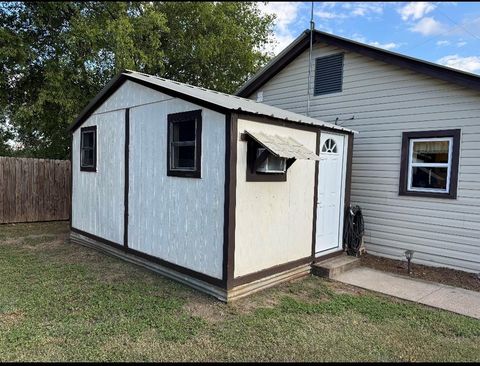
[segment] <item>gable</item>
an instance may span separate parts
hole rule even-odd
[[[364,44],[341,37],[315,30],[314,33],[314,44],[322,43],[326,45],[337,47],[343,50],[354,52],[372,59],[388,63],[409,70],[476,90],[480,90],[480,76],[411,57]],[[310,37],[310,31],[308,29],[274,59],[243,85],[236,93],[236,95],[247,97],[257,90],[263,85],[271,79],[293,61],[308,48],[305,43]]]
[[[106,100],[92,113],[94,114],[103,113],[109,111],[128,108],[139,105],[142,105],[165,100],[172,98],[164,94],[131,81],[127,80]]]

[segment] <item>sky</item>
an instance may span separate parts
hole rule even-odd
[[[480,75],[480,2],[314,2],[314,20],[316,29],[385,49]],[[274,31],[275,44],[267,49],[276,55],[309,27],[312,2],[270,2],[258,4],[262,12],[276,15],[276,25]]]

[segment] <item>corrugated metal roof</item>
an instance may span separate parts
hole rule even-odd
[[[266,134],[262,132],[255,132],[246,130],[245,133],[250,136],[273,154],[279,157],[290,159],[291,158],[305,160],[320,160],[320,157],[296,140],[290,137],[285,137],[283,136]]]
[[[271,106],[248,99],[211,90],[182,83],[150,75],[128,70],[123,73],[130,79],[137,79],[141,81],[153,84],[173,91],[182,94],[187,95],[224,108],[233,111],[243,112],[276,118],[289,121],[319,126],[341,131],[352,133],[357,133],[356,131],[329,123],[302,115]]]

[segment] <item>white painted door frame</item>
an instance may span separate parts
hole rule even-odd
[[[318,182],[317,186],[317,197],[316,208],[317,212],[316,219],[315,248],[315,257],[319,257],[343,250],[342,246],[343,242],[344,211],[345,197],[346,173],[347,167],[348,145],[348,136],[346,135],[332,133],[322,132],[320,142],[320,157],[324,159],[328,159],[328,153],[324,152],[322,157],[322,149],[324,142],[330,138],[340,141],[343,139],[343,143],[340,153],[342,161],[341,162],[341,169],[340,188],[340,194],[338,210],[333,213],[337,218],[338,233],[337,238],[337,242],[332,245],[323,243],[322,244],[319,229],[320,220],[325,220],[325,217],[320,217],[319,208],[320,190],[322,186],[320,180],[328,178],[324,171],[322,175],[322,160],[320,160],[319,165],[318,174],[316,178]]]

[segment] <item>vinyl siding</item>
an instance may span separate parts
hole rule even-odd
[[[365,241],[368,253],[404,260],[404,250],[409,249],[415,250],[414,261],[435,266],[445,266],[475,272],[480,270],[480,93],[463,87],[350,52],[345,52],[344,67],[343,92],[313,96],[313,74],[311,81],[312,91],[310,117],[334,123],[338,116],[341,125],[361,132],[354,139],[351,200],[362,207],[366,226]],[[461,128],[461,136],[458,189],[457,200],[435,198],[398,196],[402,132]],[[264,103],[306,115],[307,98],[308,51],[306,51],[259,89],[263,94]],[[316,43],[313,50],[312,71],[316,57],[343,52],[338,48]],[[255,100],[256,92],[250,97]]]

